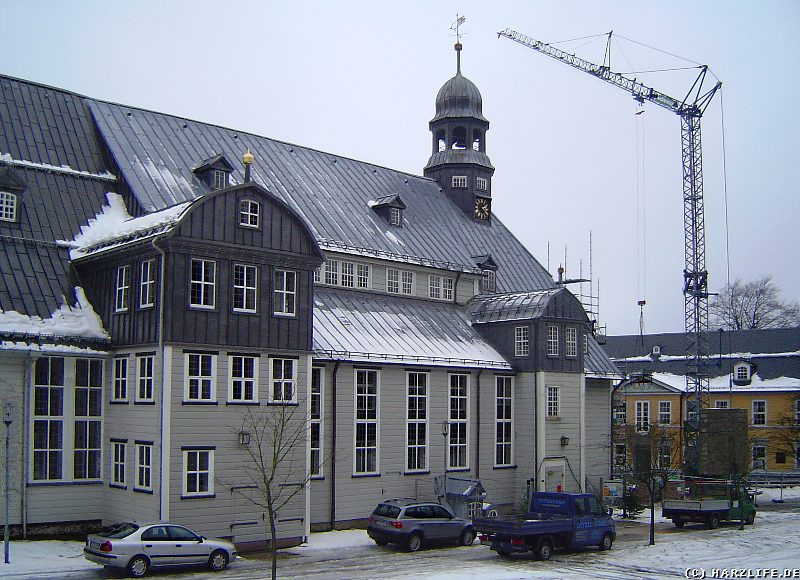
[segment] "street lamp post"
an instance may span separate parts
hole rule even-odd
[[[4,422],[6,426],[5,461],[5,514],[4,537],[4,563],[10,563],[9,546],[10,510],[10,427],[13,420],[13,403],[8,402],[5,406]]]
[[[447,479],[448,457],[448,443],[447,439],[449,434],[449,430],[450,426],[449,421],[443,420],[441,424],[444,443],[444,463],[443,480],[444,498],[444,502],[447,503]]]

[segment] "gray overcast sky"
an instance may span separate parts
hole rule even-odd
[[[465,15],[461,71],[482,91],[485,116],[491,121],[486,147],[496,170],[493,182],[493,211],[546,266],[555,273],[567,250],[567,276],[589,275],[589,231],[593,239],[593,277],[600,282],[600,316],[611,334],[639,332],[639,299],[646,299],[645,332],[683,331],[683,208],[680,118],[651,103],[640,116],[635,102],[625,92],[506,39],[498,39],[496,32],[508,26],[539,40],[553,42],[609,32],[707,65],[725,85],[702,118],[708,266],[712,290],[720,289],[727,277],[723,158],[726,162],[731,280],[772,274],[786,299],[800,299],[800,268],[797,253],[800,110],[800,3],[795,0],[549,1],[358,1],[232,2],[142,0],[134,2],[0,0],[4,23],[0,44],[0,72],[99,98],[219,124],[421,175],[432,147],[428,126],[438,88],[455,73],[454,38],[449,28],[458,13]],[[633,72],[642,82],[674,97],[683,97],[693,79],[682,73],[645,74],[640,71],[687,65],[622,39],[612,50],[612,69]],[[557,45],[593,62],[603,62],[604,39]]]

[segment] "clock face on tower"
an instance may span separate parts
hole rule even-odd
[[[474,216],[476,219],[485,220],[489,219],[491,212],[491,201],[489,198],[479,197],[475,197],[475,203]]]

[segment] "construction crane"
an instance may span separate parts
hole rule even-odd
[[[703,87],[709,69],[704,64],[684,100],[676,99],[621,74],[611,71],[610,64],[597,65],[508,28],[498,33],[498,37],[507,38],[627,91],[640,103],[649,101],[678,115],[681,120],[683,175],[684,227],[684,259],[683,282],[685,329],[687,339],[686,350],[686,390],[693,395],[688,401],[685,428],[684,470],[687,475],[699,474],[700,410],[709,406],[709,351],[707,335],[708,325],[708,274],[705,263],[705,238],[700,119],[721,85],[719,81],[704,94]],[[609,55],[611,36],[609,32],[606,55]]]

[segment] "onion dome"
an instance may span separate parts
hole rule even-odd
[[[482,121],[486,121],[482,114],[482,97],[476,85],[461,74],[460,63],[460,53],[462,45],[458,43],[454,46],[457,54],[457,70],[456,75],[444,83],[437,95],[435,105],[436,113],[431,122],[446,118],[456,118],[471,117]]]

